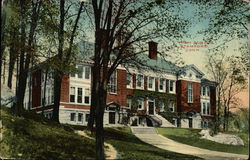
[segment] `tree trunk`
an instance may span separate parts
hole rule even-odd
[[[53,111],[52,120],[58,123],[59,123],[59,109],[60,105],[61,89],[61,85],[63,74],[59,72],[61,71],[56,71],[58,72],[54,74],[54,106]]]
[[[9,57],[9,66],[8,81],[8,86],[11,90],[12,86],[12,84],[13,72],[16,60],[17,55],[16,57],[17,52],[16,45],[15,43],[14,43],[17,37],[16,38],[16,33],[14,32],[12,32],[12,39],[11,37],[12,41],[11,39],[12,42],[10,46]]]
[[[99,97],[98,95],[99,100],[99,104],[96,109],[96,159],[105,159],[104,148],[104,135],[103,122],[104,110],[106,106],[107,89],[107,84],[108,83],[104,82],[99,89]]]

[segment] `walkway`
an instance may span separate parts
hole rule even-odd
[[[176,142],[161,135],[157,134],[156,130],[152,127],[131,127],[132,131],[138,138],[147,143],[166,150],[179,153],[197,156],[208,160],[243,160],[248,159],[248,155],[244,155],[229,153],[214,151],[203,149],[180,143]]]

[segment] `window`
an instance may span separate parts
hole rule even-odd
[[[85,91],[84,103],[86,104],[90,104],[90,89],[88,88],[86,88]]]
[[[160,77],[159,86],[159,91],[164,91],[165,89],[165,79],[161,78]]]
[[[154,90],[155,86],[154,88],[155,85],[155,81],[154,77],[148,77],[148,89],[150,90]]]
[[[77,93],[77,103],[82,103],[82,88],[78,88]]]
[[[127,108],[131,108],[132,103],[132,99],[131,98],[127,98],[126,101],[126,106]]]
[[[70,119],[71,121],[75,121],[75,113],[71,113],[70,115]]]
[[[210,89],[208,85],[206,88],[206,95],[209,96],[210,96]]]
[[[188,103],[192,103],[193,101],[193,84],[192,83],[188,83]]]
[[[83,66],[78,66],[78,78],[83,78]]]
[[[136,84],[137,88],[144,88],[143,84],[144,85],[143,75],[137,75]]]
[[[85,67],[85,79],[90,79],[90,67]]]
[[[174,102],[170,102],[169,105],[169,110],[170,112],[174,112],[174,104],[175,106]]]
[[[83,114],[82,113],[78,113],[78,121],[81,122],[82,122],[83,116]]]
[[[70,73],[70,77],[75,77],[75,73]]]
[[[158,106],[159,105],[160,112],[163,112],[165,107],[164,104],[164,102],[160,101],[162,102],[159,102]]]
[[[88,122],[89,116],[89,114],[86,114],[85,121]]]
[[[202,114],[206,114],[206,103],[202,103]]]
[[[208,102],[204,102],[200,105],[202,105],[202,114],[205,115],[210,115],[210,103]]]
[[[169,80],[169,91],[170,93],[174,93],[175,91],[175,81],[171,80]]]
[[[202,96],[205,96],[206,92],[206,87],[203,86],[202,89]]]
[[[116,71],[114,71],[110,78],[109,85],[109,92],[112,93],[116,93],[117,87],[117,76]]]
[[[75,102],[75,87],[70,87],[70,102]]]
[[[142,110],[144,107],[144,102],[142,98],[138,98],[140,99],[137,99],[137,106],[138,110]]]
[[[129,73],[127,73],[126,76],[126,82],[127,88],[132,88],[133,83],[132,79],[132,75]]]
[[[210,103],[207,103],[207,107],[206,110],[207,108],[207,113],[205,114],[210,115]]]

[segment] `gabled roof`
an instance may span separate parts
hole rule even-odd
[[[204,76],[204,73],[200,70],[193,64],[189,65],[188,65],[181,67],[182,72],[183,71],[190,70],[196,71],[195,72],[201,76]]]

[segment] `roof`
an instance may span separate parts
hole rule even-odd
[[[182,71],[191,70],[189,69],[193,70],[201,76],[204,76],[204,73],[200,70],[193,64],[189,65],[188,65],[181,67],[181,71]]]

